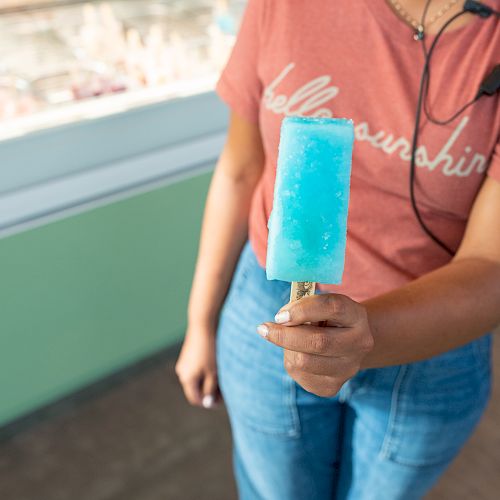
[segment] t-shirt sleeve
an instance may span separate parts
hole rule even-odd
[[[490,164],[487,171],[488,176],[493,178],[500,183],[500,140],[496,145],[495,149],[491,158]]]
[[[242,21],[235,45],[227,63],[216,86],[216,91],[221,98],[231,109],[251,122],[257,123],[259,115],[259,105],[262,92],[262,84],[258,74],[258,63],[263,0],[249,0]]]

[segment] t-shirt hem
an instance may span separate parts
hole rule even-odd
[[[259,265],[265,270],[266,268],[266,259],[257,249],[257,245],[251,235],[249,238],[249,242],[253,252]]]

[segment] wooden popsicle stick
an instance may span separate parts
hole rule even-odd
[[[292,282],[291,286],[290,301],[291,302],[298,300],[304,297],[314,295],[316,286],[316,282]]]

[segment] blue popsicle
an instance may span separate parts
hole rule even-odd
[[[300,117],[288,117],[282,122],[273,208],[269,222],[269,233],[266,272],[267,278],[293,282],[313,282],[336,284],[341,283],[344,266],[352,152],[354,137],[352,120],[342,119]]]

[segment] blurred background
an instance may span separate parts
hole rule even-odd
[[[227,112],[212,90],[232,47],[245,4],[244,0],[117,0],[83,2],[76,0],[0,0],[0,500],[86,500],[235,499],[236,495],[231,472],[230,436],[224,410],[208,411],[190,408],[185,402],[172,370],[185,325],[185,311],[195,258],[202,211],[211,171],[224,140]],[[500,454],[500,396],[496,393],[488,412],[471,442],[432,494],[432,499],[498,499]]]

